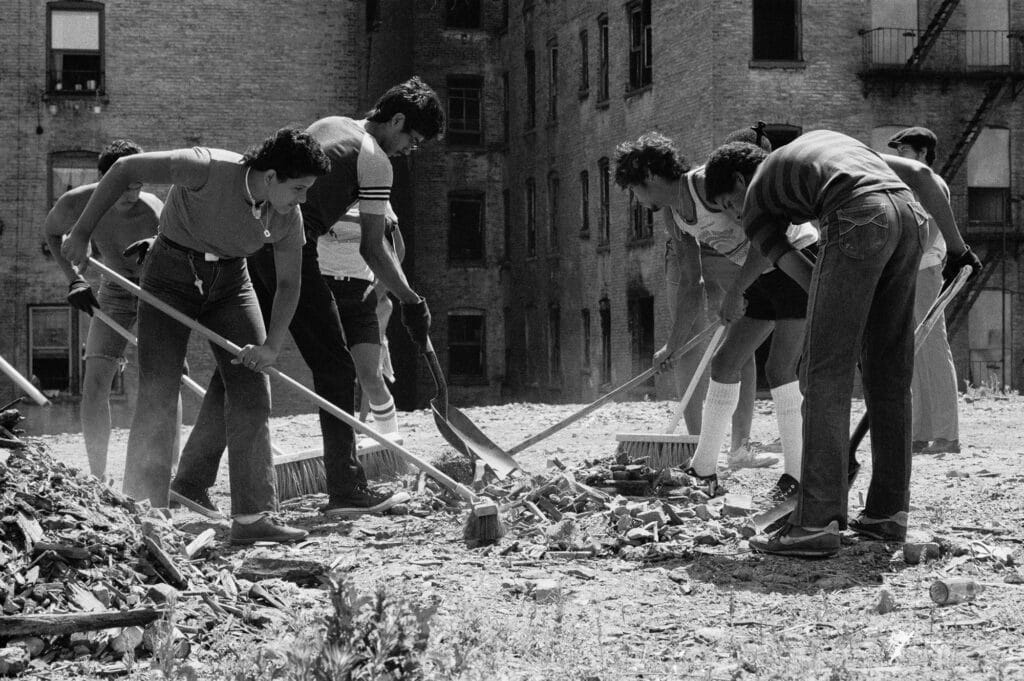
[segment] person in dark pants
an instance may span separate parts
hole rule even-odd
[[[906,537],[911,461],[910,434],[915,282],[931,214],[945,237],[951,254],[948,272],[970,265],[976,272],[981,265],[961,237],[949,205],[933,172],[926,165],[898,157],[882,156],[853,138],[829,130],[809,132],[771,154],[749,144],[729,144],[718,148],[707,161],[706,178],[709,197],[742,220],[745,231],[763,254],[810,293],[800,378],[804,399],[804,445],[797,505],[787,525],[771,537],[750,539],[753,550],[790,556],[825,557],[840,549],[840,530],[847,527],[867,538],[901,541]],[[873,469],[864,511],[856,520],[848,521],[848,450],[851,393],[858,359],[861,363],[866,404],[870,421]],[[785,239],[788,223],[819,219],[821,230],[819,257],[813,265]]]
[[[427,344],[431,316],[425,300],[410,287],[391,249],[385,245],[385,213],[393,178],[390,157],[409,155],[420,144],[443,133],[444,110],[435,92],[416,76],[386,91],[362,121],[334,115],[315,122],[306,130],[323,148],[331,162],[331,173],[320,179],[302,207],[306,239],[302,254],[301,295],[289,329],[304,359],[311,369],[316,393],[351,414],[354,410],[355,369],[344,338],[336,303],[319,270],[316,241],[355,204],[359,206],[361,231],[360,253],[376,276],[401,302],[402,323],[421,352]],[[223,392],[218,373],[213,376],[197,422],[185,448],[171,490],[172,498],[207,516],[218,512],[207,493],[214,480],[223,446]],[[329,501],[321,510],[327,516],[382,512],[404,499],[399,495],[385,497],[372,491],[355,456],[353,431],[350,426],[321,409],[320,417]],[[273,254],[262,248],[247,259],[254,281],[263,286],[265,300],[276,293]],[[265,315],[271,309],[261,301]]]

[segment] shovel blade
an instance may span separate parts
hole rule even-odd
[[[436,426],[446,441],[458,451],[470,457],[479,459],[489,466],[500,479],[504,479],[508,474],[519,467],[513,458],[506,453],[477,428],[461,411],[449,405],[447,407],[447,416],[443,413],[436,401],[432,399],[431,404]]]

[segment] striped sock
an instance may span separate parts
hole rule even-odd
[[[803,398],[797,381],[791,382],[771,389],[771,393],[774,400],[784,460],[784,472],[799,481],[800,477],[803,444],[802,431],[802,409]]]
[[[703,406],[701,431],[699,441],[690,465],[699,476],[706,476],[715,473],[717,469],[717,463],[726,433],[739,400],[740,383],[720,383],[712,379],[709,384]]]
[[[397,414],[393,397],[389,397],[388,401],[382,405],[374,404],[371,400],[370,408],[374,421],[374,426],[377,431],[386,434],[398,431]]]

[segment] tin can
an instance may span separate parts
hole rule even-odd
[[[954,604],[974,600],[982,592],[982,587],[970,578],[962,577],[950,577],[936,580],[930,587],[929,592],[931,599],[936,603],[941,605]]]

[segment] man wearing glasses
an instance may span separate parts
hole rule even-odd
[[[416,76],[386,91],[361,121],[335,115],[315,121],[307,130],[321,146],[331,161],[331,173],[316,180],[301,208],[306,235],[303,257],[300,301],[289,328],[299,350],[311,371],[316,393],[351,414],[354,410],[355,371],[342,328],[336,303],[319,270],[317,241],[353,207],[359,207],[360,253],[378,281],[401,301],[401,320],[420,351],[426,347],[431,318],[425,299],[411,288],[393,250],[386,243],[386,210],[393,180],[392,157],[405,156],[444,131],[445,115],[437,94]],[[320,511],[330,516],[382,512],[404,500],[399,494],[385,497],[369,489],[364,472],[355,456],[353,428],[321,409],[320,418],[329,501]],[[200,513],[213,512],[205,492],[213,483],[224,447],[223,418],[223,387],[215,374],[196,425],[183,452],[178,474],[171,484],[171,498]],[[276,279],[273,252],[265,248],[247,259],[264,317],[269,320]]]

